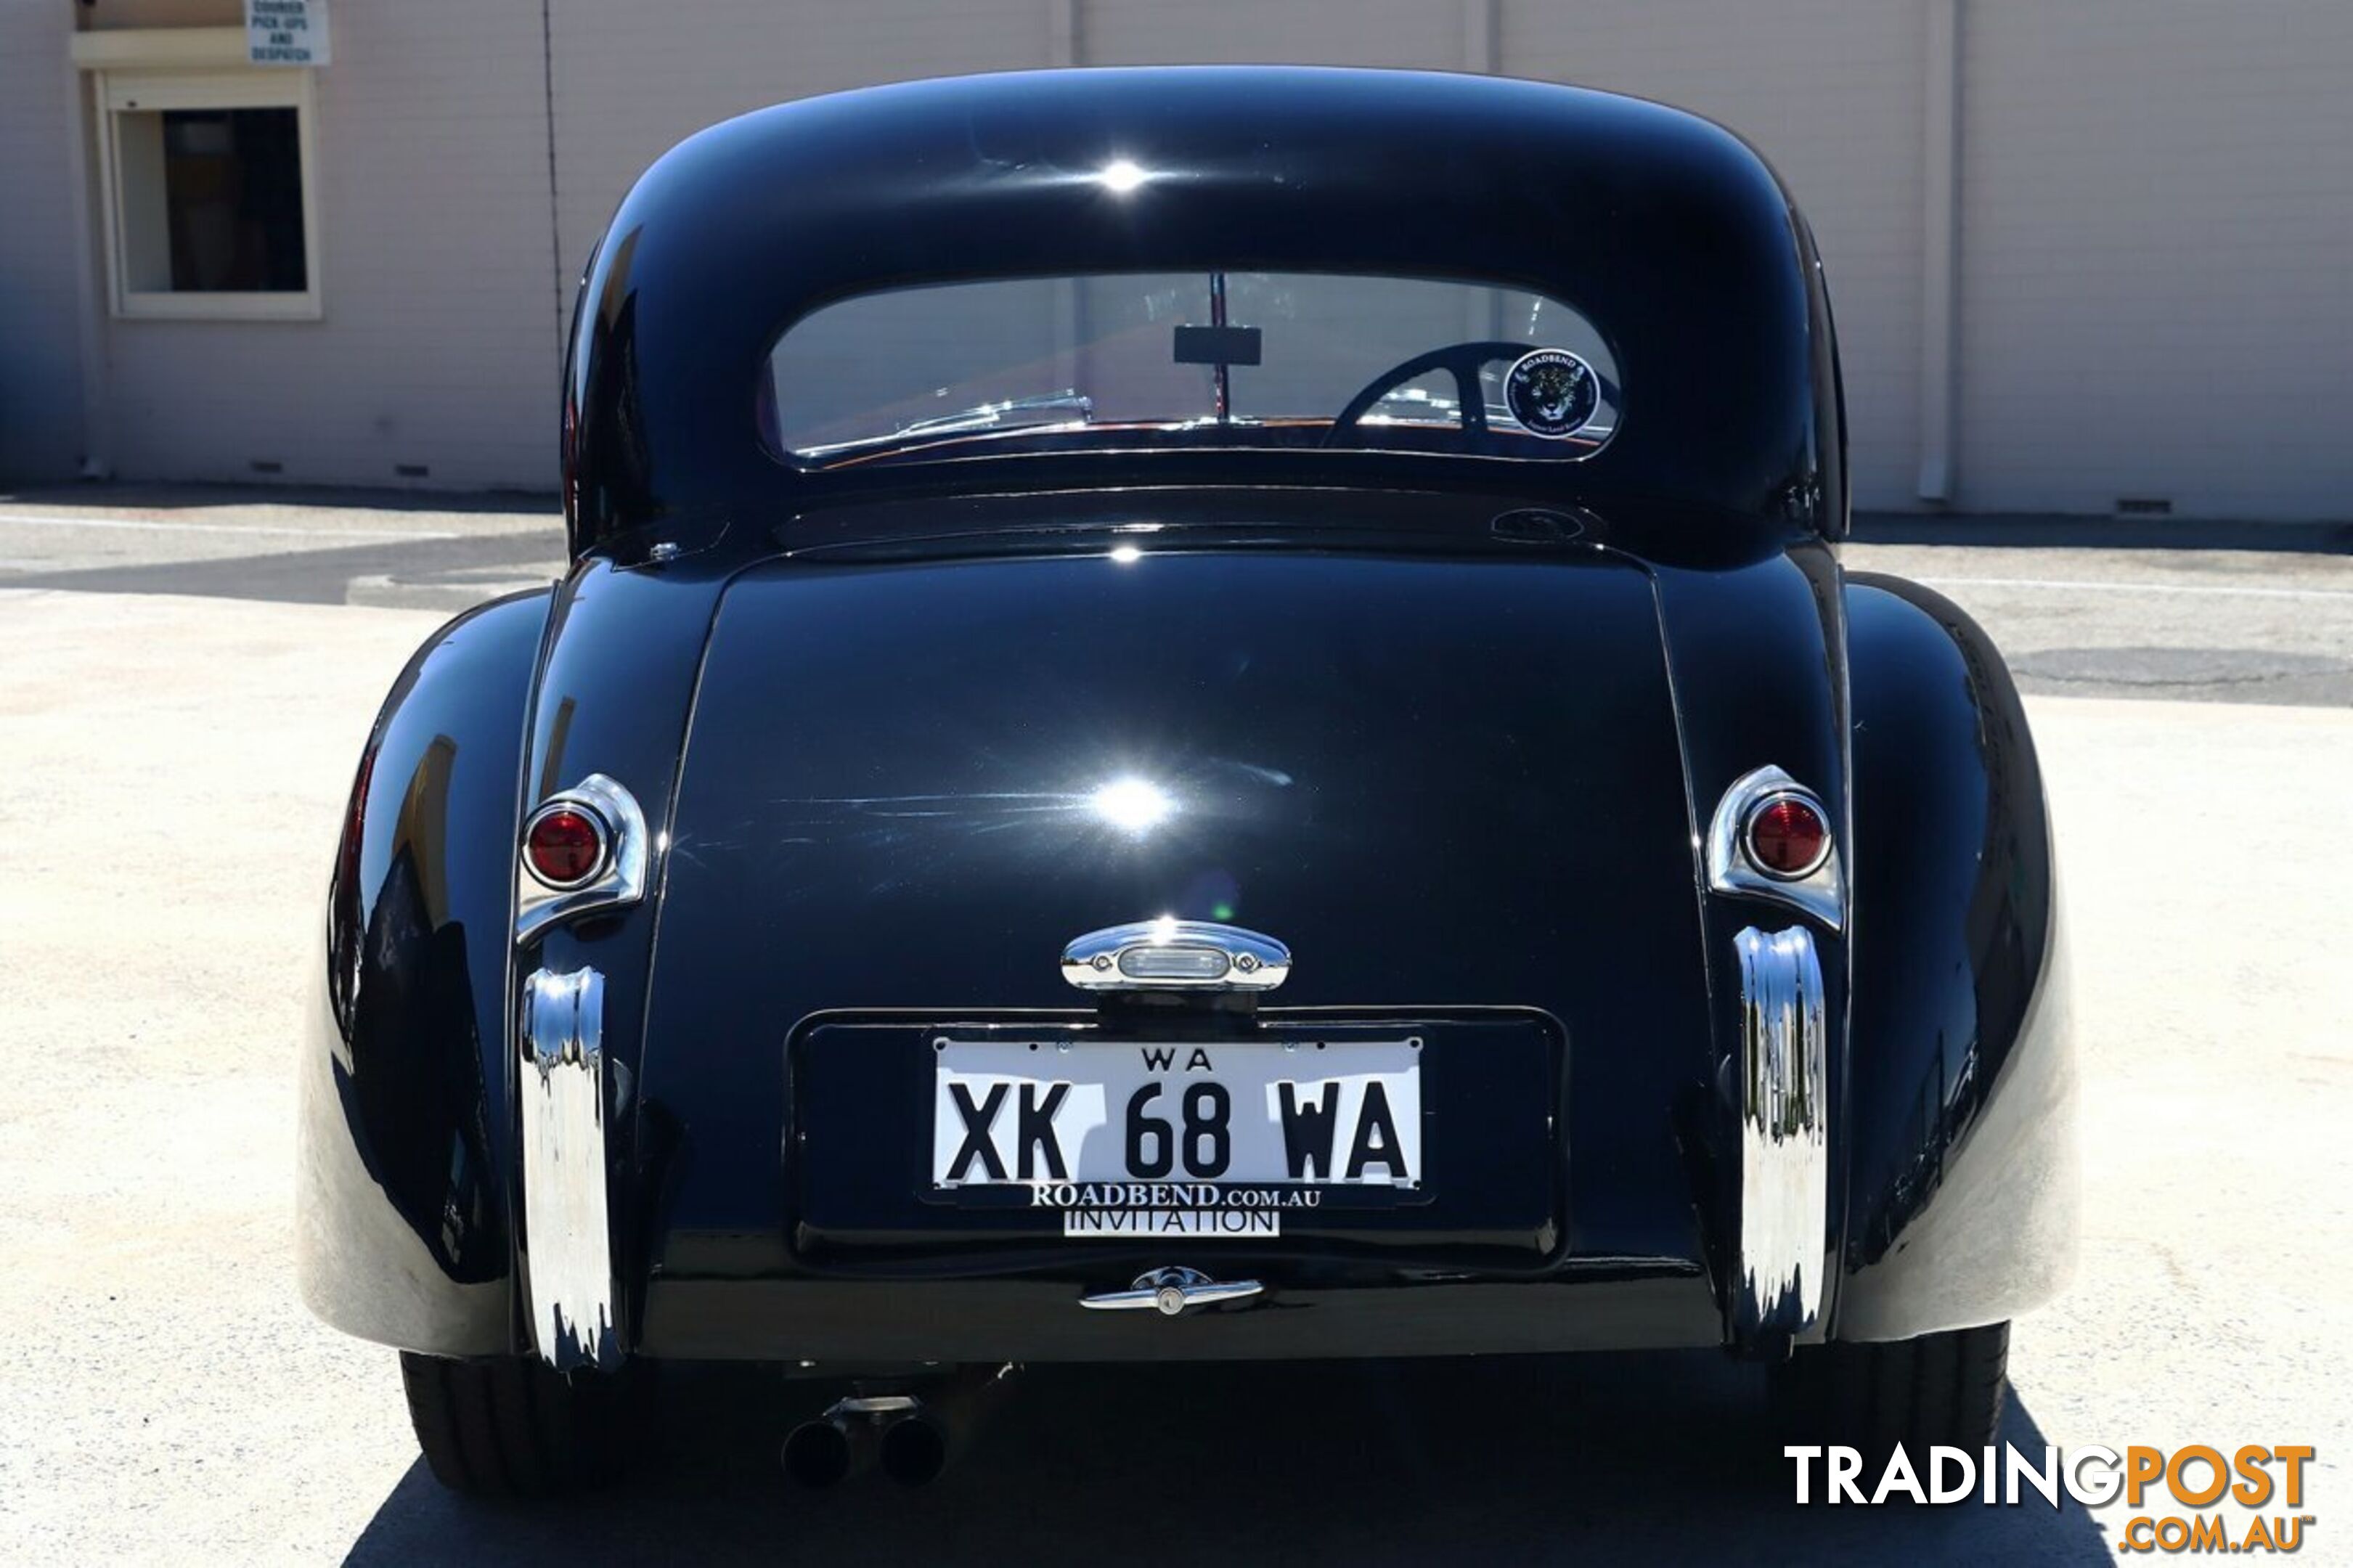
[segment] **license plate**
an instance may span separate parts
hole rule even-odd
[[[1191,1044],[1083,1041],[1064,1038],[935,1040],[932,1187],[942,1194],[1027,1188],[1029,1204],[1065,1210],[1065,1235],[1279,1235],[1282,1210],[1318,1205],[1323,1193],[1418,1192],[1423,1183],[1419,1037],[1382,1039],[1301,1039]]]

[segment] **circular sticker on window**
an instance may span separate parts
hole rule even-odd
[[[1507,374],[1504,391],[1507,406],[1514,418],[1531,434],[1550,438],[1567,437],[1584,428],[1592,419],[1599,405],[1599,381],[1588,362],[1567,350],[1547,348],[1533,351],[1515,362]]]

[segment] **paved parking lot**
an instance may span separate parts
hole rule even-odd
[[[1847,555],[1852,568],[1894,572],[1932,582],[1968,605],[1993,631],[2030,693],[2353,706],[2353,525],[2199,525],[2071,520],[1970,521],[1865,518]],[[454,496],[204,487],[68,488],[0,499],[0,586],[95,593],[167,594],[455,612],[482,598],[557,576],[564,567],[560,525],[549,500],[524,495]],[[2189,548],[2114,548],[2112,540],[2189,542]]]
[[[543,1511],[470,1506],[444,1497],[415,1463],[391,1357],[314,1325],[293,1298],[289,1242],[293,1019],[340,800],[375,704],[407,652],[461,596],[557,569],[550,521],[530,502],[416,513],[80,492],[0,500],[0,746],[16,786],[0,798],[0,1561],[623,1562],[686,1549],[716,1560],[1501,1561],[2092,1562],[2113,1557],[2123,1510],[1795,1510],[1781,1467],[1742,1457],[1765,1440],[1753,1373],[1710,1355],[1280,1368],[1040,1371],[967,1462],[920,1494],[876,1481],[818,1498],[791,1494],[773,1471],[773,1443],[815,1396],[777,1383],[683,1376],[671,1392],[669,1466],[621,1497]],[[2340,1364],[2353,1323],[2353,1070],[2341,862],[2353,777],[2353,559],[2338,553],[1858,545],[1851,563],[1929,578],[1980,614],[2024,670],[2063,839],[2084,1054],[2086,1218],[2083,1277],[2063,1304],[2020,1325],[2010,1440],[2023,1445],[2312,1443],[2306,1560],[2353,1562],[2353,1380]]]

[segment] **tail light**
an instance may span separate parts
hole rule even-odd
[[[594,812],[576,805],[558,801],[543,807],[530,819],[524,834],[524,861],[534,879],[551,889],[568,889],[588,883],[604,869],[611,852],[609,826]]]
[[[1775,794],[1765,796],[1751,807],[1743,827],[1743,847],[1749,860],[1768,877],[1794,881],[1810,876],[1823,865],[1831,851],[1831,830],[1820,808],[1810,799],[1793,794]]]
[[[544,797],[524,818],[518,854],[514,935],[518,943],[531,943],[551,926],[637,904],[646,893],[653,844],[643,812],[629,791],[607,774],[591,773],[571,787]]]
[[[1714,892],[1765,900],[1803,910],[1834,931],[1844,928],[1847,897],[1842,856],[1832,829],[1831,816],[1820,796],[1778,766],[1767,765],[1741,776],[1721,796],[1711,818],[1704,847],[1708,889]]]

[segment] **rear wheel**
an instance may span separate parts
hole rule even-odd
[[[401,1366],[412,1423],[422,1455],[438,1480],[453,1490],[482,1496],[541,1496],[608,1485],[620,1479],[649,1425],[649,1404],[639,1370],[616,1377],[582,1373],[565,1377],[532,1357],[460,1361],[402,1352]]]
[[[1810,1441],[1852,1447],[1882,1457],[1900,1442],[1915,1466],[1926,1464],[1928,1447],[1944,1444],[1975,1452],[1997,1439],[2005,1396],[2010,1323],[2004,1322],[1883,1343],[1839,1342],[1799,1347],[1788,1362],[1774,1369],[1773,1399],[1785,1422]]]

